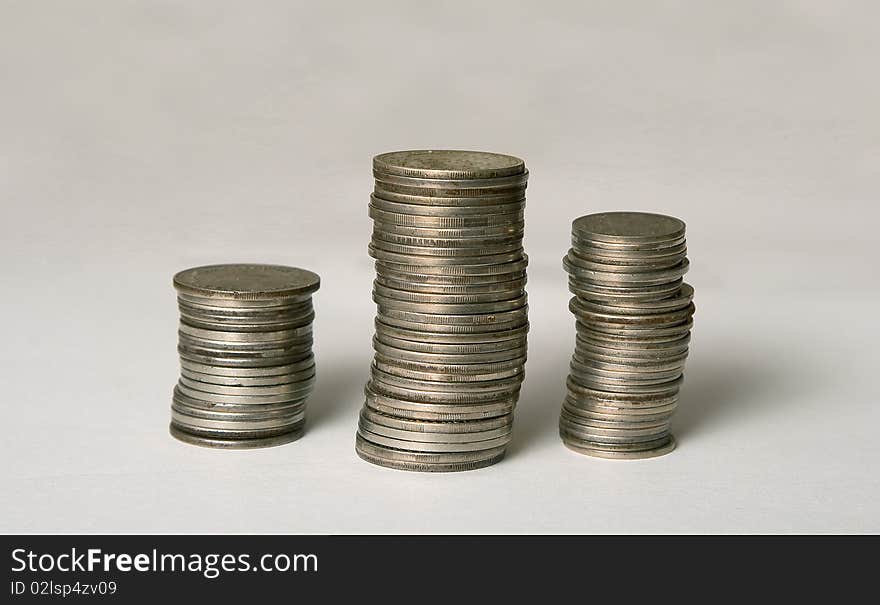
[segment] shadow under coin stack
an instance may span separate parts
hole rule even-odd
[[[373,162],[375,187],[369,207],[375,225],[369,252],[377,262],[373,296],[377,306],[374,358],[355,448],[361,458],[379,465],[410,471],[458,471],[484,467],[501,460],[510,438],[514,410],[523,376],[528,325],[525,288],[527,259],[522,247],[527,172],[522,160],[506,155],[465,151],[407,151],[378,155]]]
[[[573,296],[568,307],[576,315],[577,340],[567,384],[568,392],[560,417],[560,434],[565,445],[577,452],[597,457],[625,459],[649,458],[670,452],[676,443],[668,428],[677,404],[693,321],[693,289],[681,280],[689,265],[686,257],[685,224],[676,218],[647,213],[613,212],[583,216],[572,223],[572,247],[563,261]]]
[[[195,268],[179,272],[174,278],[180,312],[179,347],[181,375],[173,394],[171,434],[179,440],[202,446],[225,448],[248,448],[278,445],[295,440],[301,435],[305,420],[306,399],[312,391],[315,379],[315,364],[312,352],[312,323],[314,316],[311,296],[319,287],[319,276],[303,269],[273,265],[247,264],[230,264]]]

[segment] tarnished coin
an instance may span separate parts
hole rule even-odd
[[[181,292],[205,298],[218,299],[250,300],[255,299],[276,299],[313,293],[319,288],[320,278],[314,273],[304,269],[275,265],[253,264],[224,264],[199,267],[182,271],[175,275],[173,281],[175,287]]]
[[[373,170],[379,173],[420,178],[445,179],[490,179],[517,175],[525,172],[525,164],[522,160],[513,156],[488,152],[453,150],[410,150],[379,154],[373,158]]]
[[[607,212],[583,216],[572,222],[572,233],[579,238],[591,241],[602,241],[616,243],[644,242],[649,243],[675,240],[684,236],[685,230],[685,224],[680,220],[669,216],[640,212]]]

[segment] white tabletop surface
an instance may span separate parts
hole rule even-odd
[[[880,532],[880,277],[877,230],[880,183],[880,13],[873,3],[769,2],[592,3],[576,2],[411,3],[165,2],[5,3],[0,9],[0,287],[3,436],[0,440],[0,532]],[[509,455],[497,466],[464,474],[428,475],[392,471],[364,463],[354,454],[354,433],[371,355],[373,269],[367,253],[371,156],[382,151],[425,147],[493,150],[522,156],[530,167],[526,244],[530,259],[530,356]],[[604,461],[576,455],[560,445],[556,425],[575,334],[561,262],[573,217],[611,209],[659,211],[685,219],[698,313],[675,430],[680,447],[663,458],[639,462]],[[170,276],[184,267],[224,261],[274,262],[309,267],[324,278],[315,302],[318,379],[305,438],[286,446],[256,451],[216,451],[183,445],[168,436],[170,393],[176,378],[176,306]]]

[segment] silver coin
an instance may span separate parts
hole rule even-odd
[[[397,470],[416,472],[458,472],[475,470],[493,465],[502,460],[505,453],[503,447],[499,453],[495,453],[489,457],[466,462],[440,463],[434,462],[427,463],[414,461],[391,459],[376,453],[357,441],[356,446],[356,453],[361,459],[375,465]]]
[[[406,330],[428,333],[432,332],[439,336],[438,341],[443,341],[448,336],[466,336],[491,335],[499,332],[516,330],[527,326],[527,321],[522,319],[500,323],[473,324],[469,325],[441,324],[430,324],[403,320],[391,317],[380,310],[376,319],[382,323]]]
[[[320,278],[313,272],[298,268],[275,265],[253,264],[226,264],[198,267],[181,271],[174,276],[173,283],[177,291],[201,297],[212,298],[244,300],[259,299],[275,299],[312,293],[319,288]]]
[[[393,174],[380,170],[373,170],[375,184],[389,184],[419,188],[464,190],[490,188],[522,187],[527,185],[528,172],[524,170],[517,174],[506,176],[498,176],[490,178],[436,178],[420,176],[406,176]]]
[[[400,360],[428,363],[437,365],[486,363],[525,359],[527,352],[526,346],[489,352],[482,351],[467,353],[456,352],[452,353],[440,353],[436,352],[403,348],[383,343],[377,338],[373,338],[374,350],[388,357]]]
[[[382,317],[377,317],[374,322],[377,333],[407,340],[419,341],[427,343],[446,344],[461,344],[494,343],[519,338],[525,338],[529,328],[528,321],[510,326],[503,326],[496,330],[488,330],[480,332],[446,332],[426,329],[423,324],[414,324],[401,327],[385,322]]]
[[[525,276],[515,279],[484,284],[458,285],[424,283],[406,279],[397,279],[383,275],[377,275],[373,285],[379,285],[386,289],[413,294],[456,296],[508,295],[512,292],[516,293],[513,297],[521,295],[524,291],[526,280]],[[391,296],[388,292],[382,293]]]
[[[509,413],[492,418],[463,421],[421,421],[398,417],[374,411],[368,407],[364,407],[361,412],[361,416],[374,424],[410,432],[416,432],[438,434],[443,437],[449,434],[479,434],[499,430],[509,431],[513,422],[513,414]]]
[[[364,435],[369,439],[371,434],[387,438],[417,443],[452,444],[467,444],[483,442],[490,440],[504,439],[509,442],[511,431],[510,426],[504,428],[487,431],[467,433],[460,432],[452,433],[428,432],[417,430],[408,430],[390,427],[372,422],[362,412],[359,427]],[[428,451],[423,448],[417,446],[412,448],[421,451]],[[420,425],[425,423],[414,423]]]
[[[582,249],[570,248],[564,258],[574,267],[582,270],[600,273],[649,273],[667,270],[680,265],[687,258],[685,254],[667,255],[663,257],[632,259],[622,262],[622,259],[600,257],[586,252]]]
[[[373,157],[373,170],[382,174],[419,178],[442,179],[490,179],[515,176],[525,172],[525,166],[522,160],[513,156],[486,152],[455,150],[411,150],[385,153]]]
[[[186,290],[177,290],[177,304],[184,304],[197,308],[201,307],[214,308],[226,308],[231,312],[235,311],[242,312],[256,312],[278,310],[283,310],[310,303],[313,292],[307,292],[300,294],[292,294],[281,297],[259,298],[222,298],[198,295]]]
[[[653,337],[668,337],[672,339],[677,339],[688,333],[693,326],[693,319],[690,318],[679,324],[660,327],[641,327],[631,326],[623,327],[610,324],[594,322],[587,324],[578,321],[577,330],[591,338],[597,339],[608,336],[616,336],[622,339],[645,339]]]
[[[683,309],[689,306],[693,298],[693,289],[690,285],[683,283],[679,292],[668,298],[653,301],[629,302],[622,301],[611,303],[591,301],[581,298],[578,302],[579,308],[596,313],[630,315],[637,315],[672,312]]]
[[[669,216],[640,212],[605,212],[580,217],[572,222],[572,233],[583,239],[616,243],[626,243],[639,242],[652,243],[679,239],[685,235],[685,225],[683,221]]]
[[[401,203],[388,200],[374,194],[370,198],[371,205],[378,209],[388,212],[434,217],[451,216],[479,216],[518,213],[525,208],[525,197],[515,200],[495,205],[464,206],[460,205],[451,206],[439,204],[433,204],[429,205]]]
[[[416,292],[389,287],[384,285],[376,280],[374,284],[374,293],[386,299],[397,300],[404,302],[423,304],[469,304],[496,303],[508,301],[524,297],[523,281],[514,282],[520,286],[511,289],[485,293],[432,293]]]
[[[387,312],[393,315],[398,312],[412,312],[420,315],[427,315],[431,317],[459,317],[465,315],[480,316],[490,314],[498,314],[514,312],[522,309],[526,305],[527,295],[521,294],[515,298],[485,302],[459,303],[439,303],[405,300],[387,297],[374,290],[373,297],[383,314]],[[429,323],[449,323],[444,319],[440,321],[433,321]],[[476,323],[469,321],[456,321],[454,323]],[[404,319],[411,320],[400,315]]]
[[[527,350],[527,339],[525,335],[484,343],[437,343],[433,342],[400,338],[377,331],[374,337],[374,344],[379,343],[385,346],[404,351],[438,356],[447,355],[453,356],[488,355],[490,359],[497,355],[501,356],[525,354]]]
[[[405,235],[374,229],[372,233],[372,240],[374,245],[382,248],[384,243],[407,247],[416,247],[432,249],[437,248],[444,249],[444,254],[460,253],[467,255],[474,255],[469,250],[476,248],[480,249],[505,246],[509,249],[515,249],[521,246],[523,238],[521,234],[511,236],[507,235],[488,237],[460,238],[443,238]],[[508,250],[497,250],[491,253],[500,253]],[[426,255],[423,251],[421,255]]]
[[[506,190],[507,192],[495,195],[467,196],[463,197],[414,195],[392,192],[380,187],[372,193],[375,196],[388,201],[411,205],[435,206],[433,205],[469,207],[500,205],[508,203],[516,203],[524,199],[525,187],[517,187]]]
[[[683,258],[687,252],[686,242],[682,238],[678,243],[660,248],[648,249],[627,249],[600,247],[573,238],[571,243],[572,247],[569,252],[574,255],[585,260],[624,265],[637,265],[647,262],[664,261],[674,258]]]
[[[282,376],[302,371],[315,365],[315,357],[310,351],[300,360],[286,365],[268,366],[253,368],[240,368],[198,363],[181,358],[180,363],[182,369],[203,374],[233,378],[256,378]]]
[[[487,227],[495,227],[505,225],[513,225],[523,220],[523,210],[505,214],[466,216],[455,216],[433,217],[409,214],[396,213],[383,210],[371,204],[368,213],[370,217],[376,221],[404,226],[440,229],[469,229]]]
[[[445,259],[456,257],[471,259],[484,257],[497,258],[501,255],[522,254],[522,245],[521,240],[510,243],[481,245],[474,247],[451,247],[406,245],[384,241],[379,238],[373,237],[370,246],[370,250],[374,250],[378,253],[388,253],[401,256],[413,256],[420,262],[426,259]]]
[[[631,271],[624,273],[615,273],[585,269],[573,264],[567,255],[563,260],[563,266],[570,276],[574,277],[579,285],[619,288],[631,286],[638,286],[663,285],[682,277],[689,271],[689,262],[687,258],[683,259],[679,264],[669,268],[644,273]]]
[[[430,311],[442,311],[438,305],[426,306],[429,312],[423,312],[395,309],[389,308],[385,303],[378,305],[384,323],[389,323],[389,320],[398,320],[428,326],[493,326],[525,321],[527,317],[527,306],[524,296],[506,305],[504,310],[492,312],[488,312],[482,305],[447,305],[455,308],[446,313]],[[426,326],[424,331],[439,331]],[[472,312],[467,310],[468,306],[474,308]]]
[[[524,269],[510,273],[503,273],[479,275],[454,275],[432,274],[417,274],[394,271],[384,266],[377,268],[376,279],[384,283],[387,279],[408,284],[413,291],[428,288],[438,289],[442,292],[447,288],[454,288],[464,292],[474,292],[499,288],[513,281],[526,279],[526,273]]]
[[[368,392],[365,403],[367,407],[383,414],[397,418],[428,422],[459,422],[481,420],[507,416],[512,413],[517,401],[515,395],[502,400],[479,403],[445,403],[417,401],[412,401],[397,398],[379,393],[372,393]]]
[[[461,227],[448,227],[442,228],[426,226],[411,226],[374,220],[373,228],[374,232],[378,231],[387,234],[424,238],[432,238],[448,240],[458,239],[465,240],[501,237],[506,238],[522,238],[524,234],[524,222],[520,221],[489,226]]]
[[[388,359],[376,354],[373,362],[375,368],[389,375],[432,383],[453,384],[468,384],[519,377],[521,381],[524,371],[523,364],[519,363],[513,367],[503,370],[481,372],[475,369],[472,373],[465,373],[461,371],[462,366],[435,366],[439,371],[430,372],[414,370],[404,367],[405,362],[390,363]]]
[[[210,448],[223,449],[247,449],[273,447],[290,443],[302,437],[302,425],[277,435],[266,437],[239,439],[241,438],[228,439],[195,435],[179,428],[172,424],[170,428],[170,434],[176,439],[187,444]]]
[[[670,311],[664,311],[654,312],[646,311],[641,314],[634,314],[612,313],[604,311],[598,311],[583,302],[577,297],[573,297],[569,303],[569,309],[580,321],[590,326],[601,325],[618,325],[622,327],[661,327],[677,325],[689,319],[695,313],[695,307],[692,302],[682,308]]]
[[[278,429],[301,423],[305,417],[305,410],[284,420],[243,420],[239,419],[229,420],[216,420],[193,417],[172,408],[172,420],[176,425],[188,428],[196,428],[214,430],[225,430],[246,431],[272,429]]]
[[[369,256],[384,263],[393,263],[407,265],[418,268],[425,266],[429,267],[433,270],[444,269],[453,274],[458,274],[463,271],[457,268],[461,266],[478,267],[486,265],[498,265],[515,262],[523,258],[523,251],[521,247],[508,252],[498,254],[471,256],[418,256],[408,253],[401,254],[387,251],[376,247],[371,242],[368,246]]]
[[[373,384],[372,391],[378,389],[388,391],[388,387],[395,387],[417,392],[421,394],[433,394],[438,398],[447,399],[451,396],[463,398],[467,396],[473,399],[481,393],[488,398],[500,398],[514,390],[518,390],[522,381],[520,376],[458,383],[453,387],[447,382],[434,381],[418,378],[411,378],[388,373],[374,364],[370,367]]]
[[[669,378],[676,377],[683,372],[684,360],[678,360],[665,363],[643,364],[614,363],[592,358],[586,358],[576,352],[572,359],[577,360],[579,367],[597,375],[611,378],[624,379],[631,376],[637,380],[647,376],[652,379],[658,379],[662,376]]]
[[[197,315],[215,315],[223,317],[273,318],[283,316],[294,318],[309,315],[314,309],[311,294],[304,295],[292,298],[275,298],[263,300],[245,301],[230,299],[203,298],[190,296],[185,293],[178,293],[177,302],[179,307]]]
[[[266,421],[273,420],[280,423],[287,423],[292,418],[302,415],[306,408],[306,402],[302,401],[296,404],[281,407],[277,406],[260,409],[256,411],[248,410],[244,411],[219,408],[196,407],[185,403],[176,397],[172,402],[172,409],[184,414],[193,419],[232,421],[236,420],[249,421]]]
[[[287,394],[299,395],[313,387],[315,374],[313,373],[295,382],[291,382],[273,385],[262,385],[250,386],[217,384],[195,380],[182,375],[179,380],[188,390],[197,391],[201,393],[243,396],[273,396]],[[207,395],[202,395],[203,398],[211,398]]]
[[[426,197],[447,198],[460,198],[467,197],[474,198],[506,196],[511,197],[524,197],[527,183],[519,185],[490,186],[462,188],[455,188],[425,187],[405,185],[383,181],[375,181],[374,192],[377,196],[386,197],[390,194],[400,194]]]
[[[377,368],[391,375],[402,377],[435,382],[469,383],[520,376],[524,373],[525,356],[503,361],[453,364],[449,363],[433,364],[391,357],[377,351],[374,356],[374,362]]]
[[[385,436],[370,432],[363,427],[359,427],[358,433],[363,439],[373,444],[400,451],[411,453],[431,453],[442,454],[472,452],[478,452],[505,446],[509,443],[510,439],[509,435],[479,442],[458,443],[454,442],[447,443],[419,441],[409,441]]]
[[[288,390],[272,395],[240,395],[211,392],[193,388],[181,381],[176,386],[177,391],[188,398],[216,403],[224,403],[246,405],[254,405],[284,403],[306,396],[314,389],[314,378],[298,383],[296,388]],[[231,390],[236,387],[227,387]]]
[[[667,389],[651,393],[626,392],[622,393],[606,391],[579,384],[569,376],[566,383],[567,390],[579,399],[588,398],[606,402],[610,406],[622,406],[628,403],[637,407],[643,405],[661,405],[673,400],[677,397],[681,380]]]
[[[613,288],[600,286],[569,277],[569,289],[572,293],[585,300],[603,302],[607,304],[628,303],[637,303],[643,301],[653,301],[666,299],[678,292],[683,282],[681,279],[657,286],[645,286],[625,288]]]
[[[250,397],[248,403],[235,403],[213,399],[209,400],[190,396],[180,391],[179,385],[174,388],[172,398],[173,402],[185,408],[208,410],[214,412],[262,412],[275,411],[280,412],[284,410],[289,411],[301,405],[308,398],[308,393],[289,399],[271,402],[256,402]]]
[[[299,372],[272,376],[254,377],[233,377],[195,372],[190,371],[184,368],[181,369],[181,376],[195,381],[219,385],[248,387],[263,386],[269,386],[294,383],[315,374],[315,365],[313,362],[309,367]]]
[[[600,348],[593,348],[579,342],[576,345],[574,356],[583,362],[600,363],[625,367],[634,366],[638,368],[671,368],[676,365],[680,366],[684,364],[688,355],[687,351],[656,355],[656,349],[651,356],[636,357],[629,355],[621,355],[619,350]]]
[[[179,333],[183,334],[193,340],[208,342],[240,344],[238,343],[252,344],[286,342],[312,333],[311,324],[297,329],[250,332],[233,332],[200,328],[181,323],[179,327]]]

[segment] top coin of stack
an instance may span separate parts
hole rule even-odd
[[[226,264],[189,269],[174,275],[180,313],[179,344],[181,375],[173,394],[171,432],[174,437],[189,443],[212,447],[237,448],[261,447],[290,442],[300,436],[305,420],[305,401],[312,390],[315,378],[315,365],[312,350],[312,323],[314,316],[311,296],[319,287],[319,277],[310,271],[284,266],[252,264]]]
[[[573,294],[569,307],[576,317],[577,338],[568,381],[568,392],[560,418],[560,433],[566,446],[581,453],[606,458],[648,458],[673,450],[675,443],[668,426],[676,406],[693,322],[693,289],[681,279],[690,266],[686,257],[685,224],[677,218],[640,212],[610,212],[579,217],[572,224],[572,247],[563,261]]]
[[[368,252],[377,261],[373,295],[377,310],[372,377],[366,388],[366,404],[362,412],[356,444],[358,455],[372,463],[399,469],[425,471],[457,471],[486,466],[502,459],[509,438],[526,355],[527,311],[525,288],[527,259],[522,247],[524,203],[528,173],[522,160],[511,156],[483,152],[426,150],[386,153],[373,158],[375,185],[369,208],[375,225]]]

